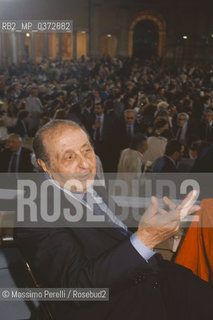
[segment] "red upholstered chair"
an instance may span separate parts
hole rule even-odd
[[[195,215],[194,219],[190,226],[182,243],[175,258],[174,262],[184,266],[192,270],[194,274],[198,275],[201,278],[206,281],[213,283],[213,199],[203,199],[200,204],[201,208]]]

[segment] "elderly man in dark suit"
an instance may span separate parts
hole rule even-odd
[[[113,140],[113,135],[114,119],[111,117],[106,113],[104,113],[104,107],[101,103],[97,103],[94,108],[94,112],[92,124],[92,139],[93,141],[96,154],[99,156],[103,165],[104,171],[111,172],[113,157],[111,145]]]
[[[189,133],[189,127],[188,129],[189,124],[188,123],[189,119],[189,115],[187,113],[183,112],[182,112],[177,115],[177,126],[176,126],[174,134],[176,139],[182,143],[184,143],[185,142],[187,137]]]
[[[16,124],[15,124],[13,132],[21,136],[22,138],[27,139],[29,138],[29,132],[28,128],[29,118],[29,112],[25,110],[21,110],[18,115],[18,118]]]
[[[141,126],[137,123],[136,118],[136,112],[132,109],[126,109],[124,113],[124,117],[117,126],[116,131],[117,129],[115,138],[117,139],[117,146],[119,150],[122,150],[128,147],[134,134],[139,132],[141,133],[145,133],[145,130],[142,130]]]
[[[136,118],[137,114],[135,110],[131,109],[126,109],[124,112],[124,116],[116,122],[114,127],[113,136],[111,143],[111,148],[113,149],[114,153],[115,162],[116,168],[117,168],[121,152],[123,150],[129,147],[130,144],[133,136],[137,133],[145,133],[146,131],[136,120]]]
[[[31,162],[31,151],[28,149],[23,147],[22,144],[22,138],[17,134],[11,134],[8,138],[8,148],[1,152],[0,157],[0,171],[3,172],[32,172],[33,170],[33,166]]]
[[[95,154],[86,134],[76,123],[60,120],[47,124],[37,132],[34,142],[34,150],[38,163],[49,178],[48,183],[52,184],[62,196],[63,204],[58,222],[63,222],[60,228],[51,223],[50,228],[15,228],[15,239],[22,249],[38,279],[47,287],[86,288],[109,288],[110,295],[108,302],[77,302],[71,301],[65,302],[59,301],[52,304],[52,311],[56,320],[61,319],[63,313],[63,320],[80,319],[138,320],[145,319],[153,320],[160,319],[209,319],[209,314],[213,315],[213,292],[210,286],[183,267],[164,261],[153,250],[156,244],[173,235],[178,231],[181,215],[187,215],[198,208],[192,205],[195,195],[193,190],[179,206],[175,206],[168,198],[163,199],[170,209],[169,212],[159,208],[157,199],[153,196],[150,204],[138,226],[136,233],[131,234],[126,225],[114,215],[120,208],[108,200],[105,189],[95,187],[94,182],[96,171]],[[82,218],[80,222],[71,222],[72,218],[79,214]],[[38,212],[41,216],[44,209],[45,203],[41,203]],[[102,222],[97,225],[91,224],[91,218]],[[70,214],[63,210],[69,202]],[[62,219],[65,215],[70,218],[68,223]],[[55,202],[49,199],[48,206]],[[29,214],[24,217],[29,219]]]
[[[203,140],[213,143],[213,110],[210,108],[209,108],[205,110],[204,115],[204,120],[200,125],[199,132],[200,130],[200,138]]]

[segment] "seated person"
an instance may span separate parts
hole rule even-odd
[[[15,132],[13,133],[19,134],[22,138],[27,139],[29,138],[29,132],[28,128],[29,118],[29,112],[25,110],[21,110],[18,115],[18,118],[13,130]]]
[[[168,140],[166,136],[169,127],[168,124],[168,120],[167,120],[159,118],[155,120],[154,125],[154,131],[152,135],[147,139],[148,146],[148,150],[144,153],[143,158],[143,164],[145,165],[147,161],[149,161],[153,163],[156,159],[164,155],[165,150]]]
[[[55,203],[59,208],[53,213],[59,215],[56,223],[47,223],[45,228],[37,225],[30,221],[31,214],[25,215],[25,220],[30,224],[27,228],[25,223],[18,221],[14,236],[17,243],[21,248],[37,278],[43,286],[55,288],[109,288],[109,301],[62,301],[52,302],[51,309],[55,320],[61,319],[63,313],[63,320],[80,319],[107,319],[112,320],[147,319],[151,320],[162,319],[180,320],[184,319],[209,319],[209,315],[213,315],[213,290],[209,284],[194,275],[187,269],[164,260],[152,250],[159,243],[172,236],[179,230],[180,218],[199,210],[197,206],[192,205],[197,192],[191,191],[181,204],[177,206],[166,197],[163,198],[170,211],[159,208],[157,197],[151,197],[151,203],[140,220],[136,233],[131,233],[126,225],[115,214],[119,213],[119,208],[107,194],[105,188],[95,185],[96,163],[95,154],[86,133],[74,121],[56,120],[47,124],[38,131],[35,137],[33,145],[36,158],[38,163],[44,172],[43,179],[45,184],[50,183],[61,194],[61,202]],[[37,207],[36,213],[40,220],[43,216],[43,212],[47,206],[54,206],[55,198],[48,197]],[[82,219],[74,222],[76,215]],[[92,218],[97,224],[92,223],[88,217]]]
[[[128,195],[132,195],[136,194],[133,189],[133,185],[132,184],[133,180],[138,179],[141,177],[143,161],[143,155],[144,153],[147,149],[147,138],[144,134],[138,133],[137,133],[133,135],[130,145],[130,147],[125,149],[121,152],[121,154],[118,165],[116,181],[118,182],[118,190],[119,190],[119,184],[123,184],[126,183],[126,187],[128,188]],[[115,194],[119,196],[119,191],[117,191],[116,190],[116,182],[115,185]]]
[[[19,135],[15,134],[10,134],[8,138],[8,143],[7,141],[8,148],[5,148],[0,154],[0,171],[3,172],[32,172],[33,170],[33,166],[31,162],[31,151],[28,149],[23,147],[22,144],[22,139]]]
[[[178,172],[177,167],[178,162],[182,157],[184,150],[184,146],[178,141],[174,139],[172,140],[171,140],[167,143],[164,156],[158,158],[154,163],[152,168],[152,172],[155,173],[161,173]]]

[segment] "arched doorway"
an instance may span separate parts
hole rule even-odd
[[[157,26],[153,21],[149,20],[141,20],[135,25],[133,37],[133,56],[138,58],[140,59],[144,59],[148,58],[152,56],[157,56],[158,54],[158,41],[159,39]]]
[[[142,32],[148,32],[149,29],[151,31],[150,35],[149,37],[149,33],[145,36],[149,39],[153,33],[153,37],[156,37],[157,41],[157,52],[158,56],[162,57],[164,53],[166,41],[166,24],[164,18],[159,14],[151,10],[146,10],[142,12],[132,21],[132,22],[130,26],[129,33],[128,54],[131,57],[133,54],[133,47],[134,33],[136,30],[136,40],[137,38],[137,34],[139,31],[137,30],[145,30]],[[152,41],[153,48],[156,41]],[[154,29],[158,31],[155,33]]]

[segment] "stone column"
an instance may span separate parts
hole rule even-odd
[[[7,65],[8,64],[8,60],[9,52],[7,52],[7,44],[6,39],[7,41],[6,37],[10,36],[6,33],[1,32],[1,45],[2,59],[2,63],[3,65]]]
[[[61,61],[63,57],[62,56],[62,42],[63,34],[62,33],[58,33],[58,47],[59,45],[58,50],[58,57],[60,61]]]
[[[2,38],[2,32],[0,32],[0,66],[4,65],[3,64],[3,38],[2,40],[3,36]]]
[[[17,64],[17,49],[16,40],[16,36],[15,32],[11,32],[10,36],[11,44],[11,62],[15,64]]]
[[[26,59],[25,46],[25,33],[19,33],[18,35],[17,33],[18,49],[18,59],[21,60]]]
[[[35,56],[35,35],[32,31],[31,36],[31,58],[34,63],[36,57]]]
[[[75,30],[73,30],[73,59],[76,59],[77,57],[77,31]]]
[[[44,33],[44,53],[43,54],[44,58],[48,58],[48,33]]]

